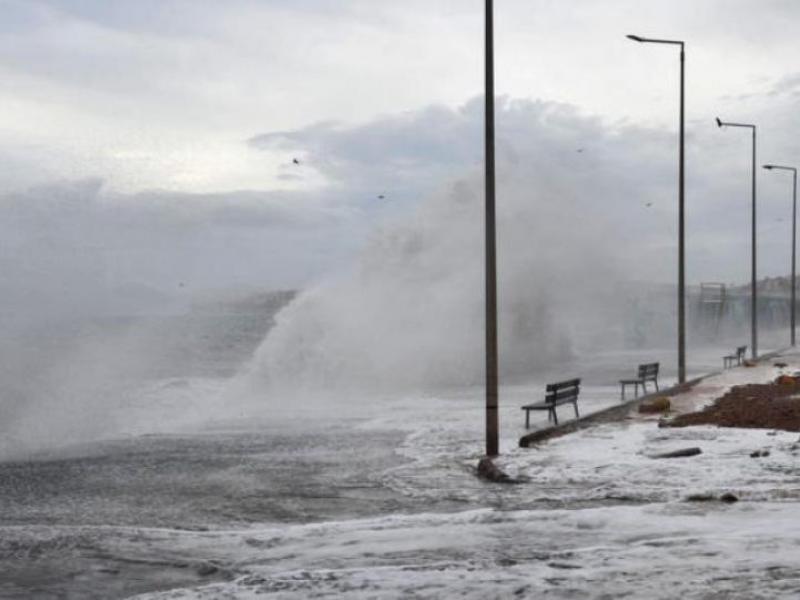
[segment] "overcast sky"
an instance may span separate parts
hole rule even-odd
[[[0,0],[0,189],[15,242],[4,242],[7,262],[35,253],[42,266],[23,282],[50,269],[79,270],[65,255],[98,256],[113,284],[139,283],[164,288],[174,284],[296,286],[343,267],[375,225],[411,212],[430,195],[475,172],[482,160],[481,127],[483,1],[465,0]],[[551,177],[573,179],[620,224],[608,245],[627,239],[640,261],[623,262],[632,279],[674,280],[678,58],[675,47],[636,44],[624,38],[629,33],[687,41],[687,190],[690,280],[746,281],[748,274],[749,138],[744,130],[717,130],[713,117],[759,123],[759,162],[800,163],[800,147],[794,127],[800,107],[800,3],[790,0],[496,0],[497,94],[503,97],[498,115],[500,157],[505,169],[540,169]],[[788,271],[790,181],[777,173],[760,175],[762,274],[773,275]]]

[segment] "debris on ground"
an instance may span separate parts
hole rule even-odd
[[[687,502],[707,502],[716,501],[717,497],[709,493],[703,494],[693,494],[686,497],[685,500]]]
[[[652,458],[657,459],[672,458],[689,457],[698,455],[702,453],[701,449],[697,447],[690,447],[692,448],[687,448],[664,453],[649,456]]]
[[[660,397],[644,401],[639,404],[638,411],[643,414],[662,413],[669,411],[671,406],[669,397]]]
[[[737,496],[729,492],[721,494],[719,497],[709,493],[699,494],[694,494],[690,495],[685,498],[685,502],[707,502],[720,501],[726,503],[733,503],[739,500]]]
[[[673,419],[659,424],[664,427],[682,427],[698,425],[717,425],[723,427],[758,428],[791,431],[800,431],[800,387],[794,377],[780,376],[775,383],[736,385],[711,405],[700,411],[677,416]],[[784,377],[789,377],[792,381],[791,386]]]
[[[789,386],[793,387],[797,385],[797,380],[794,376],[786,375],[780,375],[776,380],[777,385]]]
[[[494,463],[489,457],[484,457],[478,462],[477,472],[478,476],[483,479],[495,483],[520,483],[520,481],[511,477],[496,465]]]
[[[757,450],[750,453],[750,457],[753,458],[767,457],[770,456],[770,451],[765,449],[761,449],[763,450]]]

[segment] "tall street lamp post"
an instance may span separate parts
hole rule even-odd
[[[762,167],[768,170],[780,170],[791,171],[793,174],[793,193],[792,216],[792,244],[791,267],[791,308],[790,313],[791,345],[793,348],[796,344],[796,335],[795,331],[796,323],[796,226],[797,204],[797,170],[795,167],[767,164]]]
[[[758,355],[757,342],[757,256],[756,233],[757,214],[756,209],[756,125],[752,124],[748,124],[725,122],[716,117],[716,122],[719,127],[731,127],[748,128],[752,130],[752,201],[751,244],[751,352],[753,360],[756,360]]]
[[[686,324],[685,301],[685,220],[684,216],[685,186],[684,172],[685,168],[685,72],[685,45],[684,41],[646,38],[634,35],[627,35],[629,39],[637,42],[676,45],[680,46],[680,111],[679,134],[679,170],[678,201],[679,205],[678,250],[678,377],[679,383],[686,383]]]
[[[495,128],[494,103],[494,53],[493,0],[485,0],[485,238],[485,293],[486,397],[486,454],[490,457],[499,454],[498,431],[498,362],[497,319],[496,245],[495,204]]]

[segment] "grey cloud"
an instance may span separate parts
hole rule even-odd
[[[638,127],[623,123],[614,125],[583,115],[570,105],[506,98],[498,100],[499,203],[503,203],[503,189],[525,173],[539,174],[531,194],[539,192],[582,198],[583,208],[575,217],[575,230],[591,226],[592,215],[601,214],[610,221],[609,234],[633,278],[671,281],[674,276],[674,252],[677,216],[677,132]],[[305,164],[321,172],[342,197],[374,199],[370,192],[387,189],[399,190],[392,198],[409,207],[450,181],[480,168],[482,157],[482,100],[477,98],[458,108],[434,107],[376,119],[353,126],[323,123],[292,131],[271,132],[253,137],[249,142],[254,147],[276,149],[305,156]],[[687,203],[690,250],[696,248],[698,254],[690,256],[689,275],[694,280],[745,280],[745,249],[740,239],[748,224],[748,139],[729,131],[718,131],[710,117],[691,120],[687,134]],[[793,103],[783,103],[766,112],[763,108],[747,116],[763,123],[762,151],[764,155],[782,154],[790,121],[795,110]],[[761,250],[765,273],[780,274],[787,269],[780,259],[783,242],[764,233]],[[764,205],[765,226],[778,207]],[[773,192],[767,182],[764,191]]]
[[[264,148],[272,147],[303,150],[307,155],[310,163],[335,179],[358,178],[362,170],[381,170],[386,178],[396,181],[405,179],[409,172],[426,172],[432,167],[460,166],[480,159],[480,127],[474,118],[474,106],[468,105],[455,111],[445,107],[435,106],[421,110],[377,119],[363,125],[351,127],[329,123],[321,123],[301,130],[270,133],[255,136],[249,141],[253,146]]]
[[[305,165],[318,170],[332,182],[344,185],[355,193],[388,188],[402,190],[404,195],[419,196],[481,164],[483,153],[482,139],[483,103],[480,97],[457,108],[434,106],[398,115],[383,117],[355,126],[322,122],[299,130],[266,133],[250,138],[249,143],[255,147],[303,153]],[[625,127],[617,131],[602,124],[599,119],[582,116],[571,106],[547,102],[504,99],[498,101],[498,148],[504,162],[517,168],[525,168],[525,163],[541,168],[551,166],[574,171],[568,179],[590,176],[600,170],[609,171],[619,178],[620,189],[632,171],[625,170],[626,163],[635,162],[638,178],[654,174],[656,180],[664,179],[663,151],[671,136],[665,133]]]
[[[793,73],[783,77],[773,85],[769,93],[770,95],[791,94],[796,94],[800,89],[800,73]]]
[[[327,123],[252,137],[250,145],[302,156],[302,168],[317,171],[328,184],[304,191],[189,194],[154,191],[131,195],[104,192],[99,181],[42,187],[0,197],[7,289],[39,289],[41,297],[53,290],[96,289],[138,283],[165,290],[181,279],[193,288],[236,286],[288,287],[305,284],[332,270],[345,268],[372,228],[412,214],[438,193],[452,193],[456,203],[477,193],[463,182],[480,175],[482,152],[482,100],[477,98],[455,109],[438,106],[375,119],[355,126]],[[671,281],[674,276],[676,220],[677,133],[609,123],[582,115],[569,105],[507,99],[498,101],[498,205],[503,212],[524,205],[524,195],[537,200],[546,220],[549,204],[569,200],[569,217],[559,213],[559,223],[568,225],[563,240],[578,239],[601,221],[609,251],[629,278]],[[690,125],[687,179],[689,280],[744,280],[747,249],[741,239],[748,226],[748,139],[733,132],[721,132],[700,119]],[[796,107],[788,102],[765,125],[764,157],[785,155],[773,132],[788,129]],[[760,249],[766,275],[784,273],[784,240],[765,235]],[[783,214],[782,203],[763,200],[764,226]],[[784,192],[780,182],[761,176],[765,199]],[[509,205],[504,198],[511,193],[518,199]]]
[[[783,76],[776,80],[772,80],[765,78],[759,78],[759,80],[753,82],[754,91],[745,92],[736,94],[727,94],[720,97],[722,101],[728,102],[732,101],[744,104],[755,102],[762,103],[769,102],[775,99],[776,97],[796,95],[800,90],[800,73],[791,73]]]
[[[278,180],[280,181],[293,182],[297,182],[302,181],[306,178],[300,175],[289,173],[282,173],[277,176]]]
[[[328,206],[300,192],[277,193],[243,192],[224,194],[182,194],[159,192],[125,195],[104,192],[99,179],[42,186],[0,197],[0,226],[1,248],[0,313],[73,312],[86,313],[136,309],[129,292],[134,286],[171,299],[161,308],[170,308],[178,300],[177,282],[185,284],[182,296],[227,288],[263,289],[299,286],[342,262],[359,236],[359,228],[348,209]]]

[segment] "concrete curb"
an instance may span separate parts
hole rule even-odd
[[[673,396],[686,391],[706,379],[720,374],[725,370],[720,370],[705,374],[686,382],[615,405],[590,414],[575,420],[531,432],[521,437],[518,444],[522,448],[527,448],[533,445],[599,424],[623,420],[628,414],[642,402],[658,397]],[[784,353],[792,348],[784,348],[758,357],[757,362],[770,360]]]

